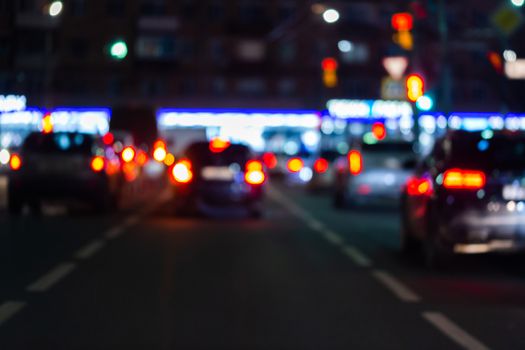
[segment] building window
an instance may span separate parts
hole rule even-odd
[[[214,78],[212,82],[212,89],[214,94],[220,96],[225,94],[227,90],[227,84],[225,79],[221,77],[216,77],[218,78]]]
[[[71,56],[78,58],[84,58],[88,55],[89,51],[89,43],[87,39],[85,38],[81,38],[77,37],[75,38],[71,38],[69,41],[69,49]]]
[[[125,14],[125,7],[126,1],[124,0],[107,0],[107,13],[109,16],[116,17],[123,17]]]
[[[266,45],[264,41],[253,39],[255,40],[242,40],[238,42],[237,47],[237,55],[240,60],[247,62],[259,62],[264,60],[266,55]]]
[[[290,96],[294,94],[296,90],[296,85],[295,80],[294,80],[290,78],[280,79],[277,85],[277,91],[279,95],[284,96]]]
[[[264,80],[260,78],[245,78],[239,80],[236,87],[237,91],[240,95],[249,96],[258,96],[263,95],[266,91],[266,85]]]
[[[278,47],[278,58],[281,63],[286,64],[292,63],[295,61],[296,57],[296,47],[294,43],[292,42],[287,42],[280,44]]]
[[[70,12],[72,16],[74,16],[79,17],[84,15],[86,10],[86,4],[85,0],[72,0],[69,4],[70,8]]]
[[[219,65],[224,64],[226,60],[226,54],[225,49],[223,43],[220,39],[212,39],[209,43],[209,56],[211,60],[214,64]]]
[[[163,0],[143,0],[141,4],[141,14],[146,15],[161,15],[165,14],[166,9],[165,8],[165,1]]]

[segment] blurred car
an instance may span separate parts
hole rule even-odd
[[[460,254],[515,251],[525,249],[525,134],[510,132],[473,132],[454,131],[437,141],[430,155],[420,164],[414,176],[409,179],[402,195],[402,246],[404,251],[410,253],[422,248],[426,264],[431,267],[447,261],[455,253]]]
[[[342,156],[339,152],[335,150],[322,150],[319,154],[319,156],[314,160],[312,168],[312,177],[308,185],[308,189],[312,191],[324,191],[333,189],[334,183],[334,178],[336,175],[336,161]]]
[[[363,204],[376,204],[387,205],[398,204],[402,188],[411,174],[416,164],[416,156],[413,143],[404,141],[383,141],[375,143],[358,143],[349,152],[347,156],[338,160],[336,166],[334,205],[339,208]]]
[[[261,215],[262,208],[263,186],[266,180],[266,175],[263,169],[263,163],[256,158],[252,151],[247,145],[235,144],[219,139],[214,139],[209,142],[200,141],[190,144],[176,163],[169,168],[169,174],[175,194],[176,208],[179,213],[204,212],[234,208],[246,209],[251,216],[256,217]]]
[[[121,174],[117,159],[112,159],[107,157],[101,140],[92,135],[80,133],[44,133],[36,132],[30,134],[23,143],[19,154],[12,154],[10,162],[11,171],[9,174],[8,209],[11,214],[20,214],[23,208],[27,203],[33,210],[38,211],[43,200],[80,200],[92,204],[98,211],[105,212],[115,207],[121,188]]]

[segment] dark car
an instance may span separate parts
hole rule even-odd
[[[347,206],[353,206],[366,204],[397,205],[405,182],[412,173],[416,163],[416,155],[413,142],[389,140],[370,144],[364,143],[355,144],[346,158],[340,158],[336,165],[334,205],[339,208]]]
[[[414,176],[408,180],[402,198],[402,244],[404,251],[410,253],[421,247],[427,265],[432,266],[442,263],[454,254],[463,254],[486,253],[496,251],[505,252],[516,251],[525,248],[525,134],[514,132],[474,132],[455,131],[437,141],[431,153],[418,167]]]
[[[245,208],[251,216],[256,217],[261,216],[261,204],[263,193],[263,186],[266,180],[266,175],[264,171],[262,162],[258,160],[249,147],[241,144],[232,144],[226,141],[215,139],[209,142],[197,142],[192,144],[183,152],[182,156],[174,165],[169,168],[169,175],[173,184],[177,209],[178,213],[207,212],[232,208]]]
[[[13,171],[9,173],[8,208],[12,214],[19,214],[26,204],[38,211],[43,200],[78,200],[92,204],[98,211],[106,211],[115,206],[121,189],[122,181],[118,159],[112,159],[106,156],[104,147],[95,136],[81,133],[42,133],[36,132],[30,134],[23,143],[20,153],[14,156],[15,162],[11,161]]]

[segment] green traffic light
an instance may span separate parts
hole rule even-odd
[[[110,53],[111,57],[117,60],[122,60],[127,56],[128,52],[127,44],[123,41],[122,40],[118,40],[113,43],[110,47]]]

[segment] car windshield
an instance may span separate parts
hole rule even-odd
[[[242,166],[250,159],[251,154],[250,149],[243,145],[232,144],[220,152],[212,152],[210,149],[210,144],[206,142],[200,142],[189,146],[184,155],[193,163],[197,166],[203,167],[206,166],[228,166],[234,163],[236,163]]]
[[[91,154],[93,145],[94,144],[92,136],[76,133],[51,133],[47,134],[41,133],[34,133],[29,135],[23,146],[23,151],[27,153],[44,154]]]

